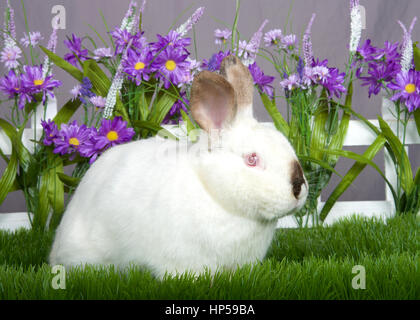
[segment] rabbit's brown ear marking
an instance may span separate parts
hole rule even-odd
[[[252,106],[253,100],[253,81],[252,76],[249,70],[240,60],[240,59],[233,55],[228,56],[222,61],[220,71],[222,75],[226,78],[233,87],[235,92],[238,109],[246,108]]]
[[[194,79],[191,90],[191,106],[192,116],[201,128],[209,132],[213,129],[222,129],[225,125],[229,123],[234,119],[236,112],[235,94],[232,86],[226,79],[219,75],[208,71],[201,71]]]

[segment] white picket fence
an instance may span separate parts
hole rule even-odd
[[[395,213],[392,195],[388,187],[385,184],[385,200],[381,201],[338,201],[332,209],[326,219],[323,225],[329,225],[340,219],[356,215],[367,217],[376,217],[384,220]],[[363,122],[356,120],[351,120],[349,124],[348,133],[344,142],[344,146],[369,146],[376,138],[372,131]],[[13,230],[21,227],[30,228],[27,212],[12,213],[0,214],[0,229],[4,229]],[[36,119],[31,119],[32,126],[24,131],[23,138],[24,145],[31,151],[33,147],[33,143],[29,140],[34,138],[34,130],[39,138],[42,133],[42,128],[39,121],[44,114],[42,105],[36,113]],[[406,149],[408,153],[408,145],[416,144],[420,144],[420,138],[413,120],[410,120],[406,132]],[[384,151],[384,172],[388,180],[395,186],[397,179],[392,161],[386,150]],[[383,117],[394,131],[397,135],[397,125],[396,121],[389,111],[393,106],[388,100],[384,99],[382,110]],[[11,152],[11,145],[10,141],[4,132],[0,128],[0,148],[8,156]],[[284,228],[297,227],[297,221],[292,215],[278,220],[278,228]],[[57,111],[57,105],[56,100],[50,100],[46,113],[46,119],[53,118]],[[377,119],[369,121],[376,126],[379,126]],[[323,202],[319,201],[318,209],[321,210],[324,204]],[[400,138],[402,135],[402,128],[400,128]],[[311,226],[311,219],[309,219],[309,226]],[[382,179],[378,175],[378,180]],[[167,128],[170,130],[174,128]]]

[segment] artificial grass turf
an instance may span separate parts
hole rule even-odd
[[[66,273],[66,290],[54,290],[51,285],[52,277],[51,268],[45,262],[51,245],[52,233],[40,234],[23,230],[13,233],[0,232],[0,299],[261,299],[420,299],[420,223],[412,216],[402,216],[388,220],[387,224],[373,219],[354,218],[340,222],[331,227],[320,227],[309,229],[286,229],[278,231],[266,258],[262,263],[245,266],[234,272],[225,272],[217,274],[213,279],[208,275],[203,275],[196,279],[191,276],[168,277],[162,281],[153,278],[148,272],[133,268],[124,273],[111,268],[89,267],[83,270],[71,270]],[[357,275],[352,273],[352,268],[356,265],[363,265],[366,271],[366,290],[356,290],[352,288],[352,279]]]

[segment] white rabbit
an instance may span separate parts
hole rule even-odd
[[[80,183],[58,227],[49,260],[51,265],[61,264],[67,266],[90,264],[113,265],[124,267],[133,264],[145,267],[161,279],[166,273],[174,275],[188,271],[198,274],[208,269],[213,273],[220,269],[232,269],[247,263],[252,263],[263,259],[272,241],[278,219],[302,207],[307,197],[308,186],[294,151],[286,138],[275,129],[258,123],[252,116],[253,82],[248,70],[235,56],[229,56],[222,62],[221,75],[204,70],[195,77],[191,91],[191,107],[193,116],[209,140],[209,149],[199,153],[183,151],[162,156],[158,150],[160,144],[153,138],[133,142],[115,147],[104,153],[90,168]],[[172,140],[173,149],[177,143]]]

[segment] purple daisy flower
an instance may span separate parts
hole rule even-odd
[[[188,61],[190,64],[189,69],[189,73],[187,74],[185,74],[185,78],[182,80],[183,84],[187,85],[191,85],[194,78],[196,74],[198,74],[201,70],[202,72],[202,63],[194,59],[187,58],[186,61]]]
[[[275,29],[267,32],[264,36],[264,40],[265,44],[267,47],[276,46],[280,44],[282,40],[282,31],[279,29]]]
[[[72,53],[65,54],[64,59],[70,63],[75,66],[77,66],[78,58],[81,62],[82,61],[88,60],[88,50],[86,49],[82,49],[82,39],[75,36],[75,34],[72,34],[72,39],[65,40],[64,43],[71,52]]]
[[[52,98],[54,97],[53,90],[58,87],[62,85],[62,82],[58,80],[54,80],[52,75],[48,76],[44,79],[43,74],[42,66],[27,66],[29,65],[23,67],[23,74],[21,75],[22,85],[28,93],[33,94],[43,92],[43,98],[42,102],[45,103],[46,96],[48,95]]]
[[[80,84],[77,84],[74,88],[70,90],[70,92],[72,96],[72,100],[75,100],[77,98],[81,95],[80,91],[81,89],[82,88]]]
[[[288,35],[287,35],[283,37],[282,36],[281,42],[282,48],[286,49],[291,50],[295,47],[296,43],[296,35],[292,34]]]
[[[101,96],[93,96],[95,97],[91,97],[89,100],[95,107],[101,109],[105,107],[106,102],[106,98],[105,98]]]
[[[345,74],[345,72],[339,73],[339,70],[336,68],[329,68],[329,72],[325,80],[321,82],[321,86],[322,85],[328,90],[329,94],[329,96],[335,95],[339,98],[341,97],[341,93],[346,92],[346,90],[344,86],[343,85]]]
[[[293,89],[301,87],[300,86],[300,78],[298,74],[293,74],[281,81],[280,80],[280,84],[283,88],[289,90],[287,91],[292,91]]]
[[[137,86],[141,84],[142,80],[148,81],[150,77],[152,71],[151,67],[151,63],[153,59],[153,54],[147,49],[149,48],[145,48],[140,52],[129,49],[127,55],[127,59],[123,61],[124,72],[128,74],[128,76],[131,80],[136,82]]]
[[[12,99],[19,95],[18,108],[22,110],[27,102],[31,102],[33,99],[26,88],[23,88],[21,78],[17,76],[14,70],[10,70],[8,75],[5,76],[0,79],[0,90],[4,92],[9,97],[7,98]]]
[[[387,87],[397,92],[391,97],[392,102],[393,101],[401,100],[399,101],[404,102],[410,113],[417,109],[420,105],[420,71],[410,70],[407,72],[399,72],[395,78],[395,82],[391,82]]]
[[[363,80],[362,86],[369,86],[369,98],[372,94],[377,95],[384,86],[384,84],[393,80],[396,75],[400,72],[401,66],[396,62],[386,63],[382,63],[372,62],[368,64],[368,71],[366,76],[359,76],[360,79]]]
[[[178,124],[182,117],[180,110],[185,110],[183,111],[188,112],[186,105],[189,105],[189,101],[186,97],[186,93],[181,91],[180,96],[181,98],[176,101],[162,122],[164,124]]]
[[[15,46],[10,46],[12,47],[5,47],[3,51],[1,52],[1,56],[0,61],[4,63],[4,64],[7,69],[11,69],[15,68],[19,66],[19,62],[18,59],[21,58],[21,54],[22,52],[19,47]]]
[[[328,67],[328,59],[323,59],[325,60],[321,61],[317,58],[312,61],[311,67],[321,66]]]
[[[190,63],[186,60],[188,56],[182,49],[172,47],[168,47],[163,50],[155,60],[152,66],[152,68],[158,72],[157,76],[164,81],[164,86],[167,90],[171,84],[176,85],[181,84],[183,80],[188,78]]]
[[[126,29],[122,30],[121,29],[117,27],[110,33],[114,39],[115,44],[116,48],[115,51],[115,55],[120,54],[122,54],[130,41],[131,40],[132,40],[131,45],[131,47],[139,49],[141,49],[147,45],[147,41],[145,37],[143,35],[144,32],[139,32],[133,35],[129,31],[125,30]]]
[[[53,122],[50,118],[48,121],[42,120],[41,119],[41,124],[44,130],[45,136],[43,141],[44,145],[49,146],[53,144],[55,139],[58,137],[59,133],[58,127],[57,126],[54,121]]]
[[[98,61],[99,60],[106,58],[110,58],[114,56],[113,55],[111,49],[112,48],[99,48],[94,50],[94,56],[93,58]]]
[[[373,60],[377,52],[377,48],[371,45],[371,40],[369,39],[367,39],[363,45],[358,47],[357,51],[357,58],[365,61],[369,61]]]
[[[383,59],[384,60],[390,62],[395,62],[400,59],[400,54],[398,53],[398,49],[399,43],[397,42],[393,44],[388,41],[385,41],[384,46],[384,48],[378,48],[376,53],[374,55],[374,59],[379,60]]]
[[[212,56],[209,61],[208,61],[204,59],[202,64],[202,68],[211,71],[216,71],[220,70],[221,62],[222,64],[223,59],[232,54],[231,53],[229,50],[226,52],[220,51],[217,53],[212,55]]]
[[[250,41],[251,42],[246,42],[245,40],[243,41],[239,41],[239,49],[238,54],[241,58],[241,60],[245,61],[249,59],[255,59],[257,51],[258,51],[258,47],[254,46],[256,45]]]
[[[265,93],[272,99],[273,99],[274,93],[274,87],[270,84],[274,81],[275,77],[265,75],[261,69],[259,67],[255,61],[253,64],[252,64],[248,67],[253,78],[254,83],[259,89],[260,90]]]
[[[33,47],[37,45],[40,41],[44,39],[41,34],[41,33],[37,31],[35,32],[29,32],[29,35],[25,33],[24,32],[24,37],[19,41],[21,42],[23,46],[27,47],[30,45]]]
[[[329,68],[328,68],[324,66],[317,66],[313,67],[305,67],[304,73],[307,78],[309,78],[312,82],[317,83],[326,83],[327,81],[327,77],[329,74]]]
[[[189,38],[182,38],[176,31],[172,30],[165,36],[157,35],[158,39],[158,41],[154,43],[151,43],[151,47],[153,52],[157,53],[167,48],[182,48],[182,50],[186,53],[188,53],[186,47],[190,45],[191,43],[191,39]]]
[[[101,153],[110,148],[117,145],[131,141],[135,134],[134,128],[127,128],[127,123],[121,119],[123,117],[115,117],[113,120],[103,119],[100,127],[97,134],[91,136],[90,142],[87,143],[85,149],[80,152],[83,156],[91,158],[90,163],[93,163]]]
[[[226,29],[223,30],[217,29],[214,31],[215,43],[217,45],[222,45],[226,44],[227,40],[231,37],[232,33],[230,30]]]
[[[64,155],[66,154],[71,155],[69,159],[73,159],[79,151],[79,150],[91,137],[95,133],[91,128],[87,128],[85,124],[78,126],[75,120],[72,124],[62,124],[61,129],[58,133],[57,137],[53,141],[55,145],[53,152],[56,154]]]
[[[10,70],[8,74],[1,78],[0,79],[0,90],[11,99],[15,97],[15,95],[17,95],[21,93],[21,82],[19,78],[16,74],[14,70]]]

